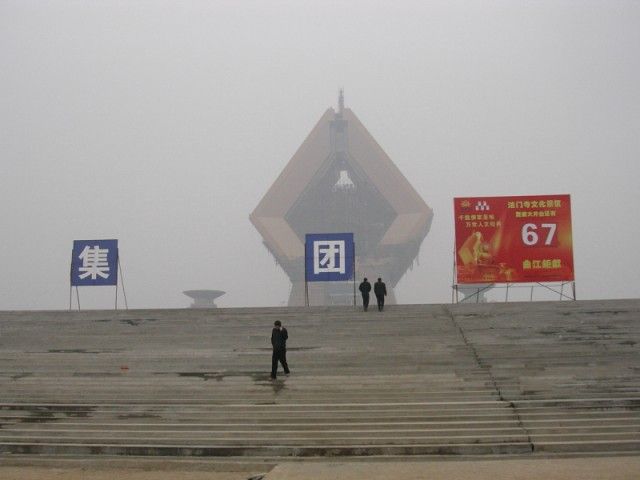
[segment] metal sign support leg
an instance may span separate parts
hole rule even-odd
[[[453,249],[452,266],[452,304],[454,303],[458,303],[458,286],[456,282],[456,256],[455,241],[454,243]]]
[[[125,287],[124,280],[124,276],[122,267],[121,266],[120,257],[118,254],[118,261],[119,277],[118,277],[122,286],[123,295],[125,304],[125,309],[128,310],[128,305]],[[116,286],[116,310],[117,308],[117,284]]]
[[[70,265],[69,278],[70,284],[69,305],[69,309],[71,312],[72,308],[72,299],[73,283],[72,279],[73,273],[73,250],[72,253]]]
[[[356,263],[355,258],[355,241],[353,244],[353,254],[352,265],[353,285],[353,303],[354,309],[356,306],[356,272],[355,267]]]

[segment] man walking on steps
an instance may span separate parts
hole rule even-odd
[[[276,379],[277,370],[279,361],[282,364],[284,372],[287,376],[290,372],[286,358],[286,342],[288,338],[288,333],[279,320],[274,321],[274,327],[272,331],[271,341],[273,349],[272,362],[271,379]]]
[[[374,291],[377,301],[379,311],[382,311],[384,307],[384,298],[387,294],[386,285],[379,277],[377,281],[374,285]]]
[[[371,289],[371,285],[368,281],[366,277],[365,277],[363,281],[359,286],[359,291],[360,291],[362,295],[363,307],[364,311],[367,311],[369,303],[369,298]]]

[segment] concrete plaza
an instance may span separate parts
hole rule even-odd
[[[56,312],[0,312],[0,467],[38,468],[37,461],[152,458],[161,459],[200,459],[210,475],[269,473],[266,478],[296,478],[302,468],[314,473],[312,478],[348,478],[347,469],[370,478],[418,478],[426,464],[431,479],[460,463],[461,472],[473,463],[491,465],[496,475],[512,461],[541,468],[565,457],[595,473],[598,464],[611,473],[614,464],[636,471],[640,444],[640,301],[632,300],[492,304],[391,306],[383,312],[361,312],[348,307],[302,308]],[[270,382],[270,329],[277,318],[290,330],[288,358],[293,374]],[[463,462],[433,462],[458,458]],[[393,466],[399,475],[387,473]]]

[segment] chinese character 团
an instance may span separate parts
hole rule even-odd
[[[314,274],[325,273],[336,273],[345,274],[345,240],[322,240],[313,242],[313,260]]]
[[[98,276],[105,279],[109,277],[109,273],[110,269],[108,263],[108,249],[102,249],[96,244],[92,249],[88,244],[81,253],[78,258],[82,260],[82,264],[79,268],[80,273],[79,278],[84,279],[90,276],[92,280],[95,280]]]

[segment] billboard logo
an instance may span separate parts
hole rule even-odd
[[[475,209],[477,211],[490,211],[490,208],[488,202],[483,200],[479,200],[476,204]]]
[[[355,259],[355,247],[352,233],[330,233],[326,234],[307,234],[305,238],[305,265],[306,275],[305,277],[307,281],[343,281],[350,280],[353,276],[353,263]]]

